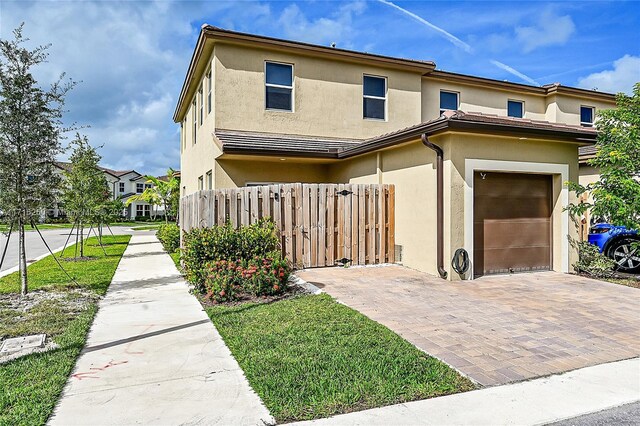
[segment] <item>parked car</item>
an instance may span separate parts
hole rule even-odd
[[[605,223],[601,223],[593,226],[588,237],[588,242],[599,247],[601,252],[616,262],[617,268],[620,272],[635,273],[640,273],[640,246],[635,245],[640,243],[640,233],[636,230],[628,229],[623,226],[617,226]]]

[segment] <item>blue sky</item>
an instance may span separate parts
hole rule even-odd
[[[133,168],[144,173],[163,174],[167,167],[179,167],[179,127],[172,122],[172,114],[200,27],[204,23],[230,29],[327,45],[333,42],[339,47],[388,55],[435,61],[439,69],[511,81],[543,84],[558,82],[568,85],[613,92],[630,92],[633,83],[640,80],[640,38],[637,25],[640,20],[640,3],[617,1],[546,2],[380,1],[311,1],[307,2],[267,1],[206,2],[184,1],[0,1],[0,38],[8,38],[12,29],[24,21],[26,34],[31,40],[31,45],[52,43],[50,61],[39,69],[37,75],[44,84],[52,81],[63,71],[80,83],[68,97],[66,121],[88,126],[83,131],[94,145],[102,145],[103,165],[118,169]]]

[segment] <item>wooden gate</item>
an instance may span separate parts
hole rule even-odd
[[[234,189],[204,190],[181,198],[180,214],[181,230],[188,231],[195,227],[209,227],[229,222],[235,227],[250,224],[264,217],[272,217],[280,234],[283,253],[296,267],[321,267],[339,264],[359,265],[395,262],[395,244],[394,185],[354,184],[302,184],[298,183],[248,187]]]

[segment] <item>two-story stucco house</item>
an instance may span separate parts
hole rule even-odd
[[[255,184],[291,182],[322,183],[395,183],[395,241],[402,249],[401,264],[455,280],[491,273],[549,269],[568,272],[575,257],[567,235],[578,235],[563,207],[573,199],[563,182],[578,180],[578,147],[592,145],[597,134],[592,127],[595,110],[614,107],[614,95],[553,84],[538,87],[440,71],[433,62],[396,58],[228,31],[203,25],[179,98],[173,119],[181,125],[181,163],[183,196],[202,189],[232,188]],[[451,259],[457,248],[465,248],[471,257],[472,271],[462,278],[452,270]]]
[[[143,193],[145,189],[151,186],[147,181],[146,177],[134,170],[114,170],[103,167],[98,168],[103,172],[113,200],[121,200],[125,205],[132,196]],[[146,202],[137,200],[127,205],[126,209],[122,212],[123,218],[133,220],[137,217],[149,217],[153,215],[162,214],[162,207],[153,206]],[[64,171],[71,167],[71,163],[61,162],[57,162],[56,165],[59,174],[64,178]],[[51,208],[46,215],[56,218],[61,214],[63,209],[56,205]]]

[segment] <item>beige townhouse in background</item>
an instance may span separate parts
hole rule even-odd
[[[539,87],[440,71],[433,62],[389,57],[229,31],[205,25],[201,31],[173,117],[181,126],[182,195],[205,189],[231,188],[270,183],[394,183],[396,205],[395,240],[402,253],[400,264],[451,279],[466,279],[485,274],[549,269],[568,273],[575,257],[567,237],[578,233],[563,208],[573,199],[563,182],[578,180],[578,148],[595,143],[593,124],[596,110],[615,107],[614,95],[553,84]],[[451,257],[461,247],[470,254],[471,271],[462,277],[451,269]],[[444,261],[437,256],[438,206],[442,208],[441,242]],[[438,170],[442,171],[442,196],[438,198]]]

